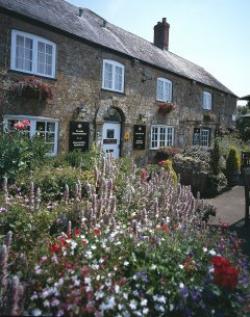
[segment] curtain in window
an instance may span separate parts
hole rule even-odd
[[[33,44],[33,40],[27,37],[22,36],[17,34],[16,39],[16,54],[15,67],[20,70],[32,72],[32,62]]]
[[[38,41],[38,53],[37,60],[38,58],[37,67],[37,71],[38,73],[50,76],[52,76],[52,64],[53,50],[53,46],[42,42],[40,41]]]

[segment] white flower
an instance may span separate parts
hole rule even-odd
[[[144,315],[148,314],[149,310],[149,309],[145,307],[145,309],[144,307],[142,313],[143,311],[143,315]]]
[[[184,265],[180,264],[178,265],[180,269],[183,269],[184,267]]]
[[[36,308],[37,309],[32,310],[32,315],[35,316],[41,316],[42,315],[42,311],[41,310]]]
[[[113,309],[113,308],[115,305],[115,299],[112,295],[112,297],[108,298],[106,302],[101,304],[100,307],[102,311],[107,310]]]
[[[209,252],[210,255],[215,256],[216,254],[215,250],[213,249],[212,248]]]
[[[95,297],[97,301],[98,300],[104,297],[104,295],[105,295],[103,291],[98,291],[95,293]]]
[[[89,277],[85,277],[84,280],[85,284],[89,285],[91,283],[91,279]]]
[[[52,300],[51,305],[53,307],[58,306],[60,303],[60,301],[56,298]]]
[[[169,224],[170,222],[170,217],[166,217],[166,223]]]
[[[156,270],[157,268],[158,267],[154,264],[152,264],[150,268],[152,269],[150,270]]]
[[[45,307],[49,307],[50,305],[49,301],[47,300],[46,299],[43,303],[44,308]]]
[[[174,305],[172,304],[170,304],[169,309],[171,311],[173,311],[174,307]]]
[[[119,293],[120,291],[120,286],[119,285],[115,285],[114,289],[115,291],[115,293]]]
[[[184,288],[185,285],[183,285],[185,284],[181,282],[179,285],[179,286],[181,289]]]
[[[41,274],[42,271],[39,265],[36,265],[35,268],[35,272],[37,275]]]
[[[132,310],[135,310],[137,307],[137,301],[133,299],[133,300],[130,301],[129,306]]]
[[[42,293],[41,297],[44,299],[49,296],[49,294],[48,290],[44,290]]]
[[[129,264],[129,262],[128,261],[124,261],[123,265],[124,263],[124,266],[128,266]]]
[[[71,240],[71,250],[73,250],[77,247],[77,243],[73,240]]]
[[[205,254],[208,250],[206,247],[203,247],[203,251]]]
[[[159,295],[154,295],[153,298],[154,301],[161,303],[166,304],[166,297],[162,295],[161,296]]]
[[[140,304],[142,305],[140,306],[146,306],[147,304],[147,299],[142,299]]]
[[[61,310],[58,311],[56,316],[59,317],[63,316],[64,314],[65,313]]]
[[[37,299],[38,297],[38,295],[36,293],[32,295],[30,299],[33,300]]]
[[[97,249],[96,245],[92,245],[91,248],[92,250],[96,250]]]
[[[86,257],[89,259],[91,259],[93,256],[92,252],[89,250],[87,250],[86,253]]]

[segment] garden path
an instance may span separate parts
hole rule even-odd
[[[213,225],[217,225],[221,222],[229,225],[230,230],[236,231],[238,235],[243,241],[242,245],[242,249],[244,253],[250,256],[250,225],[248,228],[244,225],[245,207],[245,203],[244,186],[236,186],[231,189],[212,199],[207,200],[210,204],[214,205],[217,209],[216,216],[209,219],[209,224]]]
[[[212,199],[206,200],[211,204],[217,208],[216,216],[210,218],[209,223],[213,225],[219,224],[220,219],[222,223],[226,223],[230,226],[238,222],[244,218],[245,212],[245,205],[244,186],[234,186],[233,188],[223,193]]]

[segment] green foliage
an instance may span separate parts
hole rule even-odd
[[[211,152],[211,156],[210,163],[212,171],[214,175],[218,175],[219,174],[221,169],[220,166],[220,160],[221,156],[220,147],[218,140],[215,140],[214,146]]]
[[[56,168],[45,165],[45,166],[35,169],[31,176],[24,177],[24,175],[20,175],[17,180],[17,185],[21,188],[24,193],[28,193],[30,188],[30,181],[34,182],[35,186],[40,188],[42,193],[42,197],[45,201],[58,200],[62,198],[66,183],[69,187],[70,196],[73,196],[75,189],[76,185],[78,181],[83,182],[92,182],[94,176],[92,172],[88,171],[84,171],[68,166],[60,167]]]
[[[230,185],[234,185],[235,181],[235,175],[236,177],[238,173],[239,175],[240,169],[240,156],[237,150],[233,147],[231,147],[226,161],[226,175],[228,179],[228,181]]]
[[[243,141],[247,141],[250,140],[250,117],[246,116],[247,117],[240,117],[237,121],[237,128],[239,129],[241,138]]]
[[[207,179],[206,188],[206,192],[202,194],[208,198],[213,197],[217,195],[223,191],[227,186],[228,183],[227,180],[226,176],[221,172],[217,174],[208,174]]]
[[[29,170],[34,164],[38,164],[46,159],[46,154],[48,150],[48,146],[39,138],[34,138],[30,139],[21,132],[14,132],[10,134],[8,133],[2,133],[0,136],[0,181],[6,175],[12,182],[16,177],[19,172],[23,172]]]

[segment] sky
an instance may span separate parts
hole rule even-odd
[[[250,0],[67,0],[72,4],[90,9],[104,18],[108,21],[124,29],[140,36],[152,42],[153,40],[153,26],[165,16],[170,26],[170,31],[169,50],[174,53],[191,61],[203,67],[237,95],[240,97],[250,94]]]

